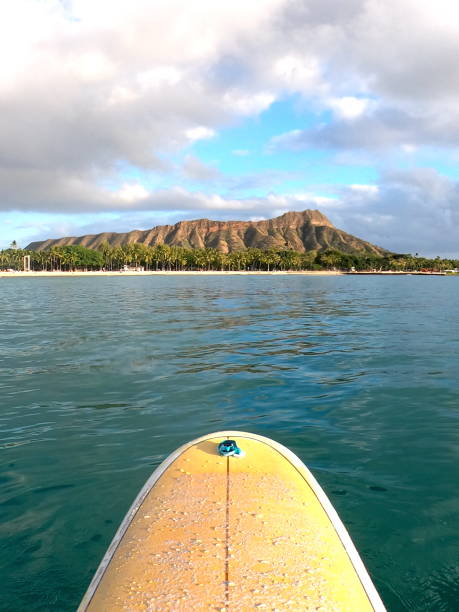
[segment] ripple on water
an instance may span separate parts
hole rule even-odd
[[[459,479],[458,412],[459,320],[455,309],[459,299],[459,282],[452,278],[278,277],[145,277],[141,278],[7,279],[0,284],[0,352],[2,356],[0,372],[0,499],[2,506],[0,557],[4,601],[9,612],[74,609],[120,520],[147,477],[166,455],[190,438],[227,427],[269,435],[288,446],[310,466],[342,516],[391,611],[456,610],[458,597],[456,524],[459,504],[452,484]]]

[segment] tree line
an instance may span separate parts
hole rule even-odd
[[[263,250],[252,248],[227,254],[211,248],[201,249],[191,249],[163,244],[151,247],[140,243],[135,243],[114,247],[105,242],[96,249],[91,249],[78,245],[55,247],[42,251],[21,250],[14,242],[11,248],[0,251],[0,270],[23,270],[23,256],[30,256],[30,269],[34,271],[54,271],[99,270],[114,271],[129,267],[141,267],[146,270],[171,271],[204,271],[208,270],[237,271],[282,271],[319,270],[368,271],[441,271],[459,268],[459,260],[421,257],[408,254],[390,254],[383,256],[368,253],[350,254],[331,249],[321,252],[311,251],[302,253],[286,249],[275,249]]]

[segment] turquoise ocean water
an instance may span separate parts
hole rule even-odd
[[[390,611],[446,611],[459,609],[459,278],[438,277],[315,277],[302,276],[158,277],[0,279],[0,610],[12,611],[74,611],[126,510],[150,473],[174,448],[196,436],[229,427],[267,435],[290,447],[311,468],[340,514]]]

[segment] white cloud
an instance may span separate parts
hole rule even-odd
[[[120,189],[116,192],[115,192],[114,196],[118,198],[123,202],[130,204],[134,203],[138,203],[146,199],[150,194],[148,190],[144,186],[139,183],[124,183]]]
[[[452,110],[446,115],[442,114],[426,115],[416,110],[404,111],[399,108],[381,106],[372,112],[356,115],[351,122],[348,117],[338,119],[331,123],[321,123],[305,130],[296,129],[277,136],[272,139],[270,145],[273,150],[283,150],[300,151],[312,148],[348,151],[358,150],[373,153],[385,152],[393,153],[400,150],[406,153],[412,153],[421,147],[437,147],[452,150],[459,148],[459,114],[457,110]]]
[[[215,135],[215,131],[205,126],[195,126],[197,127],[190,128],[185,131],[186,138],[192,142],[200,140],[205,140],[213,138]]]
[[[285,150],[300,151],[307,147],[305,140],[306,131],[296,129],[276,136],[272,138],[268,146],[268,151],[274,152],[272,151],[287,149]]]
[[[149,88],[155,88],[163,86],[175,86],[181,81],[183,76],[181,71],[176,67],[168,65],[157,65],[159,66],[140,72],[137,76],[137,81],[140,85],[142,89],[148,91]]]
[[[235,112],[240,115],[245,116],[257,114],[267,109],[274,101],[276,97],[273,93],[267,92],[260,92],[255,94],[247,95],[246,93],[238,91],[228,91],[223,97],[224,107],[230,112]]]
[[[407,143],[403,144],[401,146],[402,151],[407,154],[411,154],[415,153],[418,149],[415,145]]]
[[[417,252],[429,256],[457,256],[457,246],[459,242],[459,182],[454,181],[430,168],[388,172],[382,175],[377,185],[361,186],[337,187],[337,206],[331,206],[325,201],[321,207],[325,214],[330,210],[330,217],[337,226],[355,235],[396,252]]]
[[[379,192],[379,188],[377,185],[361,184],[351,184],[350,187],[351,190],[358,193],[363,193],[369,195],[377,195]]]
[[[119,86],[114,86],[112,90],[108,95],[107,104],[111,106],[112,105],[116,105],[129,104],[139,99],[140,97],[139,93],[134,90],[127,87]]]
[[[241,157],[248,156],[250,153],[250,151],[246,149],[236,149],[232,151],[232,154],[236,156],[243,156]]]
[[[221,177],[221,174],[217,168],[211,165],[205,163],[194,155],[188,154],[184,160],[182,170],[185,176],[191,180],[208,182],[213,181]]]
[[[8,235],[20,239],[22,244],[33,240],[106,231],[128,231],[132,229],[147,229],[157,224],[174,223],[182,219],[208,218],[215,219],[241,219],[270,218],[290,210],[319,209],[328,216],[335,226],[361,238],[396,252],[416,252],[430,256],[440,255],[457,257],[457,245],[459,241],[459,183],[443,176],[433,169],[425,168],[407,171],[394,171],[384,174],[376,184],[355,184],[347,186],[335,186],[335,195],[326,197],[309,192],[279,193],[272,192],[263,197],[223,197],[219,193],[187,190],[180,186],[158,190],[148,190],[134,183],[125,185],[118,191],[99,191],[93,200],[88,200],[87,212],[79,224],[77,215],[61,215],[57,220],[49,215],[46,221],[41,224],[35,221],[28,228],[24,223],[17,231],[10,219]],[[79,210],[78,195],[76,191],[74,210]],[[109,216],[108,211],[119,211]],[[98,214],[88,214],[96,209]]]
[[[93,51],[85,52],[80,53],[77,57],[70,59],[67,64],[68,70],[72,73],[75,78],[79,79],[82,83],[89,82],[96,82],[108,79],[115,75],[115,67],[107,57],[97,49]]]
[[[300,92],[309,96],[314,89],[317,93],[317,88],[321,87],[321,71],[317,58],[308,54],[295,55],[289,54],[275,61],[274,66],[274,76],[280,80],[289,91],[294,92]]]
[[[234,0],[228,4],[209,0],[183,1],[74,0],[65,3],[54,0],[0,2],[0,208],[7,210],[64,211],[152,210],[189,212],[211,210],[224,214],[238,211],[257,216],[274,211],[273,197],[278,210],[308,203],[301,196],[279,195],[256,199],[230,199],[218,194],[196,194],[175,189],[153,191],[144,183],[127,180],[122,171],[126,166],[163,173],[168,156],[192,149],[193,143],[214,137],[248,116],[256,116],[287,95],[296,95],[319,112],[332,110],[333,122],[302,130],[300,114],[297,129],[281,135],[272,143],[276,150],[318,148],[336,151],[343,157],[398,152],[414,162],[423,147],[455,151],[459,148],[459,112],[456,105],[459,91],[459,24],[457,3],[447,0],[384,0],[307,0]],[[409,222],[433,246],[432,231],[447,233],[447,222],[457,228],[456,185],[427,173],[411,173],[408,178],[385,177],[374,191],[354,188],[323,204],[351,215],[342,222],[367,234],[370,218],[376,228],[388,228],[399,212],[406,233]],[[185,160],[184,173],[211,177],[212,169],[192,156]],[[387,235],[388,243],[402,245],[402,232],[391,227]],[[256,177],[244,176],[238,184],[253,185]],[[428,230],[416,225],[416,207]],[[265,193],[276,179],[273,171],[267,178]],[[100,187],[107,184],[121,185],[117,191]],[[379,231],[374,237],[383,243],[386,237]],[[233,149],[236,155],[246,149]]]
[[[161,168],[163,156],[198,140],[213,138],[220,127],[240,116],[256,113],[271,103],[275,96],[266,91],[266,84],[257,77],[249,84],[242,78],[247,47],[252,45],[253,34],[271,20],[276,9],[284,4],[282,0],[264,0],[249,6],[238,0],[225,6],[202,0],[191,4],[182,0],[160,3],[139,0],[133,5],[120,0],[77,0],[65,6],[57,0],[18,0],[0,7],[0,169],[11,169],[23,179],[16,184],[18,197],[29,181],[36,184],[35,172],[53,169],[59,168],[68,175],[60,183],[78,180],[93,181],[117,168],[121,162],[145,168]],[[238,52],[241,60],[231,82],[214,79],[225,59]],[[8,206],[8,195],[0,187],[0,206]],[[46,198],[37,197],[37,210]]]
[[[371,100],[364,98],[359,98],[352,96],[345,96],[340,98],[332,98],[327,102],[338,118],[353,120],[365,113],[369,106]]]

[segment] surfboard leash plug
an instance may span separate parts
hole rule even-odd
[[[218,446],[218,451],[220,455],[225,456],[243,456],[244,452],[238,446],[235,440],[223,440]]]

